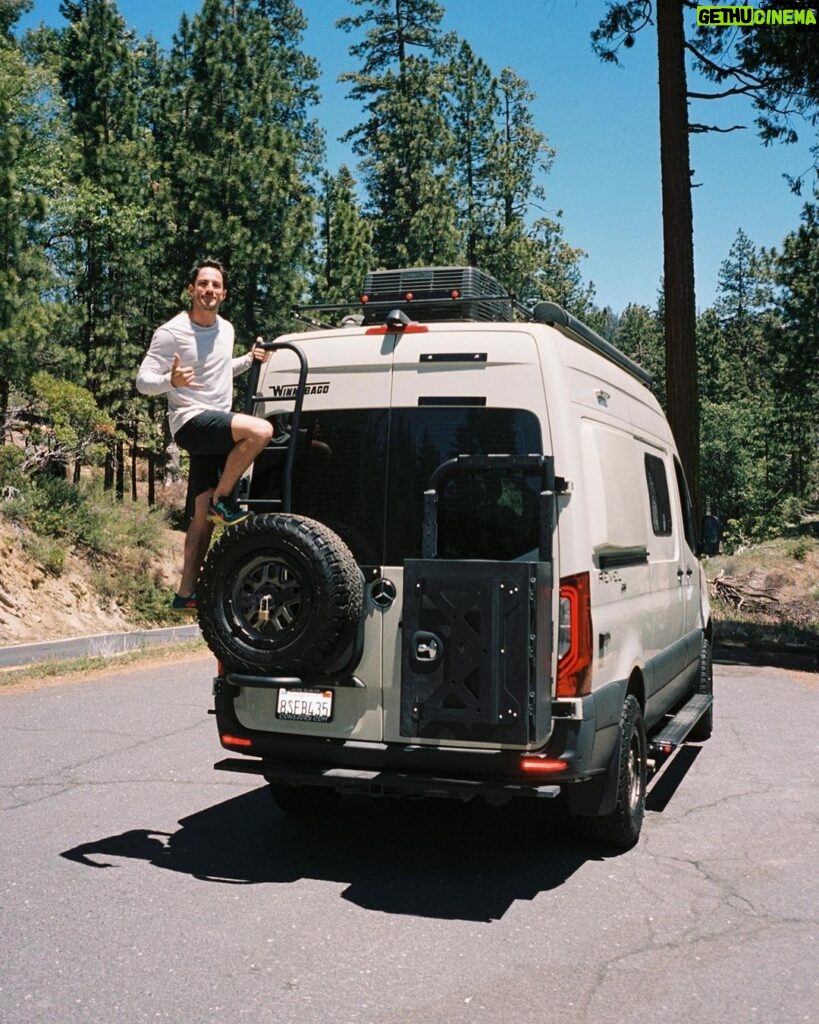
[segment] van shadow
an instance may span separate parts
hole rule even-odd
[[[243,794],[182,819],[174,834],[137,829],[79,845],[60,854],[66,859],[99,869],[115,867],[119,858],[133,858],[207,881],[228,884],[284,884],[307,878],[346,884],[342,897],[363,908],[385,913],[478,921],[499,920],[516,900],[530,900],[561,885],[588,861],[601,860],[605,855],[576,838],[562,814],[551,802],[539,801],[496,808],[477,802],[463,804],[441,800],[377,800],[347,796],[339,813],[320,819],[289,819],[276,810],[266,786]]]

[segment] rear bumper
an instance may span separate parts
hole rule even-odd
[[[538,785],[495,779],[474,779],[441,777],[424,773],[406,773],[388,770],[370,770],[358,768],[323,767],[319,765],[275,760],[263,760],[239,758],[225,758],[214,765],[214,769],[262,776],[270,783],[298,786],[326,786],[342,791],[363,793],[376,796],[443,797],[465,800],[480,797],[492,803],[503,803],[514,797],[553,798],[559,795],[561,787],[552,783]]]
[[[220,738],[225,749],[243,757],[229,757],[215,764],[216,769],[262,776],[270,782],[295,785],[317,785],[382,795],[448,796],[466,800],[478,795],[499,803],[514,797],[555,798],[564,787],[589,780],[606,771],[610,758],[601,748],[593,717],[553,719],[551,736],[543,748],[536,751],[424,745],[408,743],[375,743],[249,730],[238,722],[228,686],[220,686],[216,679],[215,706]]]

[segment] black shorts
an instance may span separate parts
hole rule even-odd
[[[186,515],[193,517],[195,501],[199,495],[216,487],[227,456],[235,444],[232,434],[231,425],[234,414],[217,411],[205,411],[197,415],[183,425],[175,435],[177,445],[189,452],[190,460],[186,506]]]

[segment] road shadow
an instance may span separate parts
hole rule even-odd
[[[715,664],[759,667],[769,667],[808,672],[819,672],[819,638],[815,645],[789,645],[777,644],[772,640],[767,643],[742,644],[716,641],[713,651],[713,660]]]
[[[678,749],[674,755],[660,769],[651,782],[646,799],[646,812],[662,813],[682,783],[701,751],[701,747],[687,744]]]
[[[133,858],[207,881],[228,884],[287,884],[307,877],[345,884],[343,898],[361,907],[384,913],[479,921],[499,920],[513,903],[559,887],[588,861],[602,860],[607,854],[587,845],[572,832],[560,809],[550,801],[522,802],[498,808],[477,802],[463,804],[441,800],[379,800],[347,796],[339,813],[320,819],[285,818],[275,807],[266,785],[183,818],[175,833],[136,829],[76,846],[60,856],[95,869],[113,868],[119,858]]]

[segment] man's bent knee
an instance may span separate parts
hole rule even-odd
[[[231,424],[231,430],[234,441],[238,443],[243,440],[250,440],[263,447],[270,441],[273,435],[273,428],[271,423],[265,419],[244,414],[236,414],[233,418]]]

